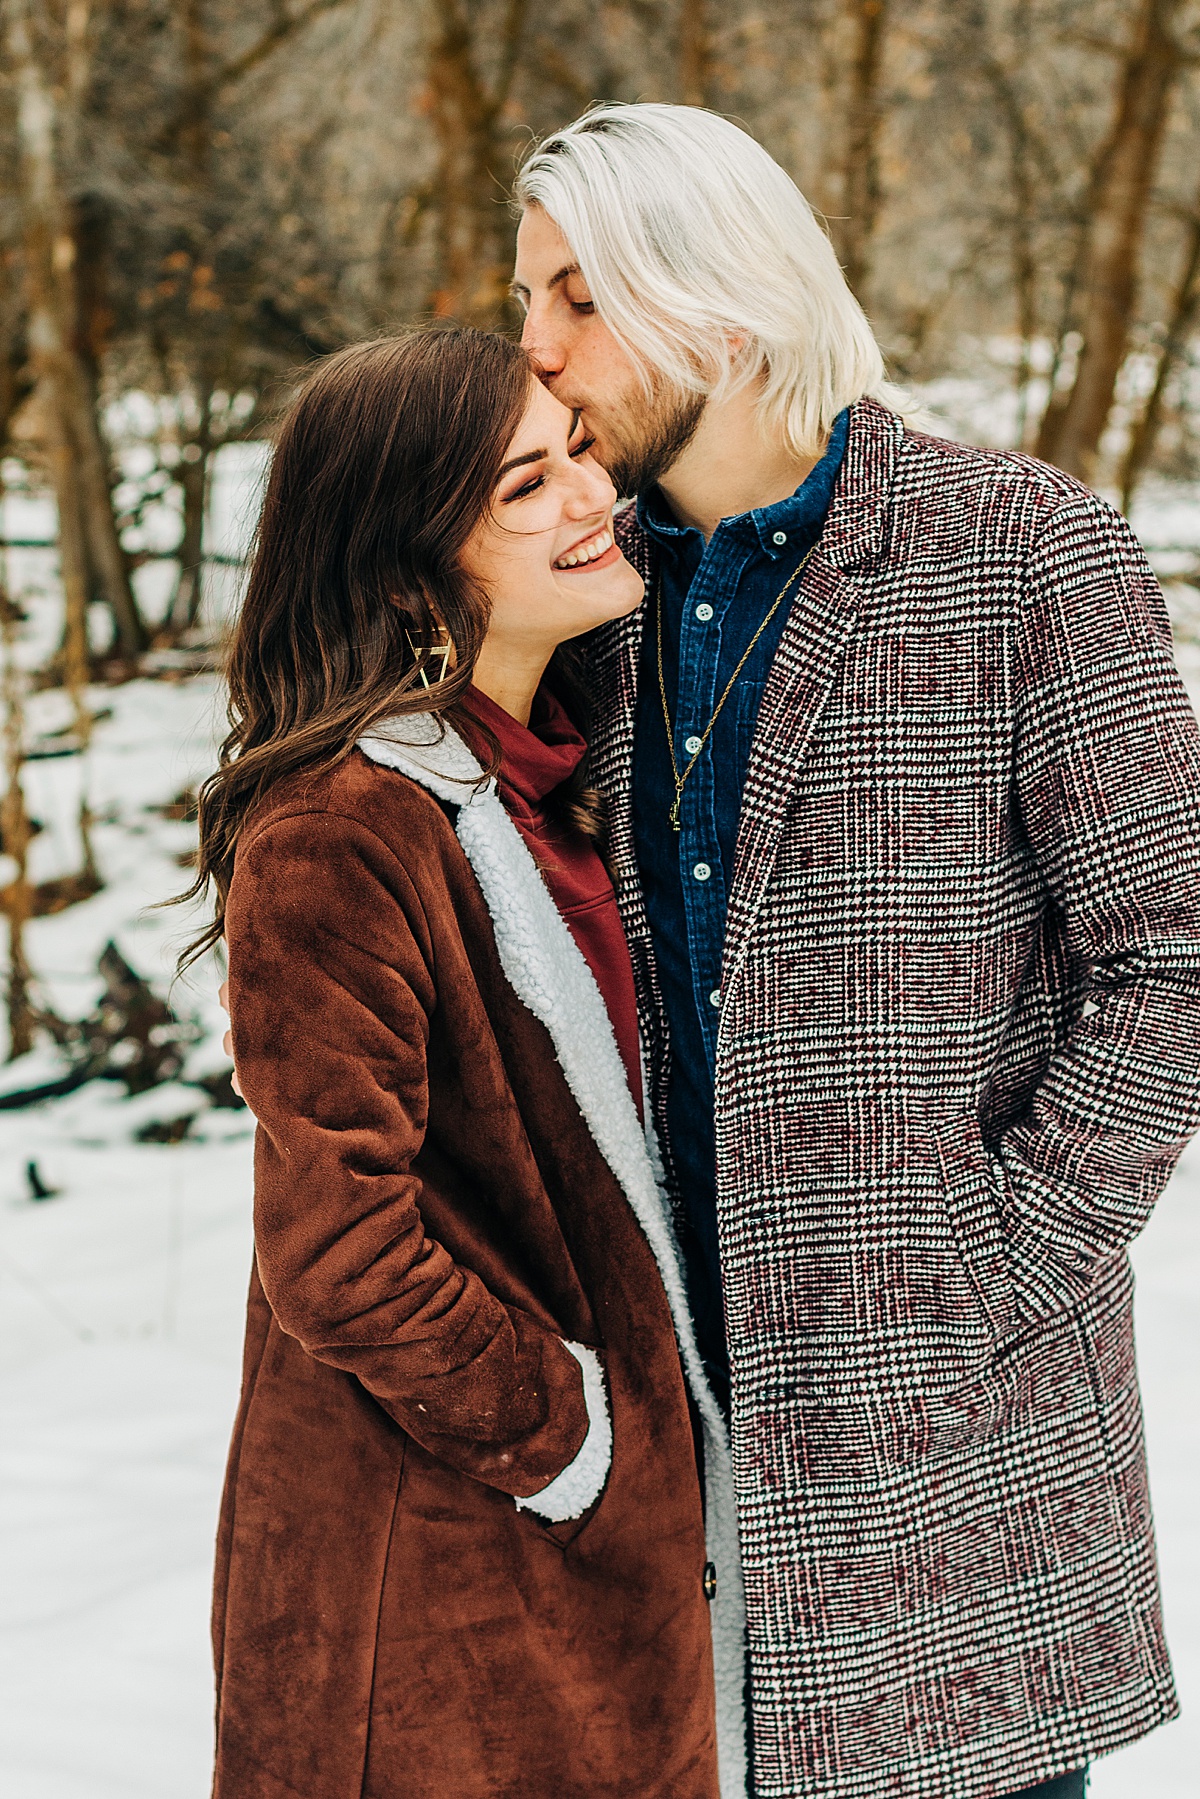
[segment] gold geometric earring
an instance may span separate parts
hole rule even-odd
[[[440,644],[431,645],[428,651],[426,661],[440,657],[440,671],[435,678],[436,684],[440,684],[446,677],[453,646],[448,631],[444,631],[444,641]],[[411,633],[406,629],[405,635],[415,662],[419,660],[420,652],[414,643]],[[423,663],[418,670],[423,686],[428,690],[432,685],[426,673],[426,667]]]

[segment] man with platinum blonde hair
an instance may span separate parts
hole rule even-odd
[[[595,111],[581,128],[560,135],[570,153],[545,147],[522,170],[517,193],[526,206],[544,208],[589,274],[590,300],[629,359],[631,380],[645,407],[629,446],[624,438],[633,423],[630,381],[596,399],[587,419],[621,492],[636,492],[627,479],[645,474],[645,466],[627,460],[648,433],[669,452],[679,432],[693,429],[709,400],[719,403],[738,391],[752,395],[763,432],[801,464],[818,458],[839,413],[862,394],[886,394],[883,359],[868,322],[845,282],[829,241],[797,187],[751,138],[728,122],[694,108],[650,106]]]
[[[618,534],[648,587],[644,608],[590,639],[593,777],[609,796],[611,857],[637,979],[649,1082],[702,1350],[731,1422],[748,1629],[749,1766],[743,1765],[738,1683],[717,1669],[722,1799],[943,1799],[1081,1795],[1089,1761],[1140,1736],[1177,1710],[1163,1636],[1134,1361],[1129,1249],[1200,1117],[1200,735],[1173,663],[1163,599],[1134,536],[1110,506],[1053,467],[920,435],[894,409],[877,343],[809,206],[782,169],[739,128],[697,108],[597,107],[532,150],[520,174],[516,293],[526,312],[524,342],[627,496]]]

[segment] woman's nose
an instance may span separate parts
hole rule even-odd
[[[583,518],[594,512],[609,512],[616,499],[616,490],[606,471],[589,457],[572,465],[574,480],[569,509],[573,516]]]

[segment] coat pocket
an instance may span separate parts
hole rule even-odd
[[[961,1262],[998,1345],[1009,1339],[1017,1328],[1016,1299],[1001,1219],[999,1183],[1001,1175],[985,1147],[977,1118],[971,1113],[952,1120],[936,1133],[943,1198]]]
[[[541,1536],[550,1540],[563,1550],[570,1547],[590,1525],[600,1509],[608,1490],[608,1486],[579,1517],[560,1522],[552,1522],[538,1517],[535,1512],[527,1511],[522,1514],[536,1525]]]

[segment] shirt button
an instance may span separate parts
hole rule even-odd
[[[714,615],[713,608],[709,603],[699,603],[695,609],[695,616],[698,621],[706,623],[711,621]]]
[[[710,865],[704,862],[698,862],[694,867],[693,872],[694,878],[699,881],[706,881],[710,878],[712,871]]]
[[[776,531],[773,535],[772,541],[777,546],[783,546],[787,541],[787,534],[782,531]]]
[[[711,991],[709,995],[710,1003],[715,1007],[719,1007],[721,1002],[721,993],[719,988]]]
[[[703,740],[700,736],[692,735],[685,739],[684,748],[689,755],[694,755],[702,748]]]

